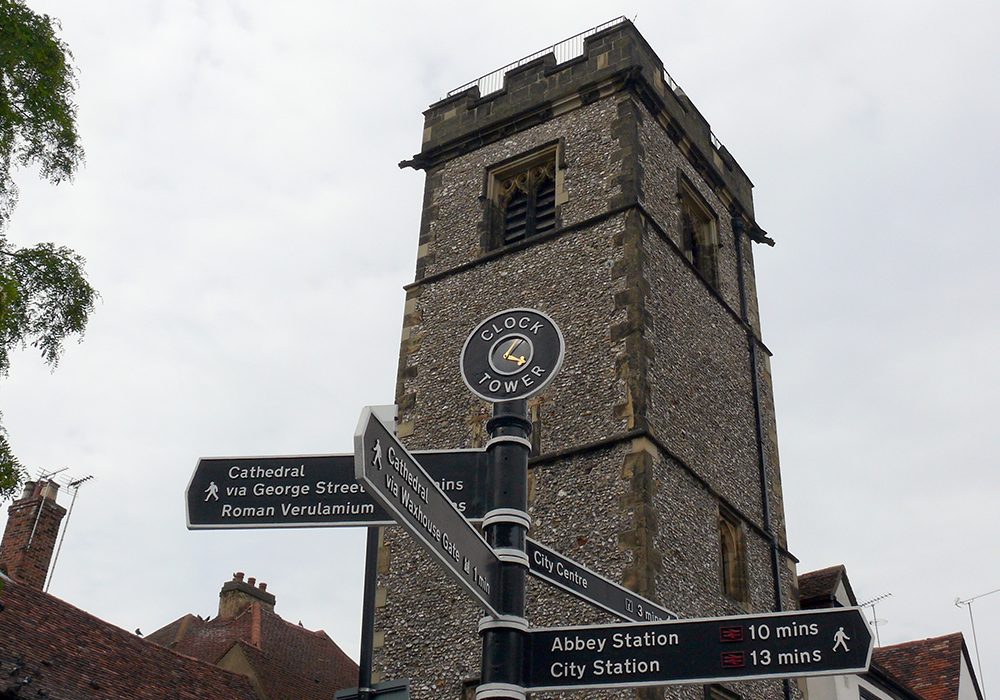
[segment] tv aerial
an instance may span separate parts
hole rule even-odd
[[[79,491],[81,485],[94,478],[92,474],[78,478],[74,478],[68,475],[64,475],[58,482],[72,491],[72,499],[65,518],[50,568],[44,591],[48,592],[68,526]],[[55,480],[51,477],[66,471],[65,467],[56,471],[40,474],[39,480]],[[39,509],[39,516],[42,510]]]
[[[878,620],[876,612],[876,603],[893,595],[890,591],[881,595],[871,599],[858,605],[862,608],[870,607],[872,611],[872,619],[871,623],[875,630],[876,636],[876,646],[881,646],[880,643],[878,630],[880,625],[888,623],[888,620]]]

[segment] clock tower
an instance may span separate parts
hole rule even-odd
[[[530,537],[687,618],[770,612],[797,607],[795,560],[786,547],[768,350],[760,337],[753,261],[754,243],[773,243],[755,222],[750,181],[630,21],[619,18],[460,88],[426,110],[421,152],[402,164],[426,172],[415,279],[407,288],[396,392],[400,438],[410,450],[482,447],[488,437],[490,381],[474,387],[461,379],[460,358],[472,328],[503,309],[537,309],[561,329],[566,349],[558,377],[527,400],[532,424],[529,487]],[[381,680],[410,678],[413,698],[473,698],[479,675],[481,646],[476,628],[483,612],[401,529],[385,528],[379,552],[375,669]],[[528,581],[526,617],[532,627],[614,622],[606,614],[538,581]],[[483,371],[500,379],[517,373],[535,349],[530,334],[514,327],[481,340]],[[623,696],[780,698],[793,691],[780,680],[617,692]]]

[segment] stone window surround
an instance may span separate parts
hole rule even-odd
[[[686,257],[713,288],[718,285],[718,257],[717,250],[722,247],[719,237],[718,216],[693,184],[682,172],[678,170],[677,196],[681,214],[678,219],[678,237],[679,247]],[[709,273],[694,259],[694,253],[688,250],[683,231],[683,212],[685,205],[695,210],[701,223],[698,227],[695,243],[704,252],[712,257]]]
[[[720,542],[719,557],[720,586],[722,593],[745,609],[749,609],[749,590],[747,576],[746,535],[741,519],[720,503],[718,510],[718,523]]]
[[[520,173],[541,165],[554,163],[555,186],[556,229],[560,229],[560,207],[569,200],[565,182],[566,165],[565,160],[565,139],[561,137],[542,144],[522,153],[503,160],[488,167],[485,174],[481,198],[485,204],[484,234],[481,247],[483,253],[505,247],[503,240],[503,220],[499,213],[501,189],[501,183]],[[531,239],[530,234],[527,238],[511,243],[513,245]]]

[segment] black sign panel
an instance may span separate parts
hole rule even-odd
[[[394,519],[475,598],[495,617],[500,614],[493,605],[499,560],[479,531],[473,527],[421,466],[369,407],[363,411],[355,438],[355,475],[366,484],[369,492]]]
[[[500,312],[481,322],[466,340],[462,350],[460,364],[463,380],[474,394],[489,402],[497,402],[526,398],[539,392],[548,384],[559,370],[564,356],[564,340],[560,330],[548,316],[534,309],[516,308]]]
[[[341,455],[214,458],[200,459],[186,493],[188,529],[223,529],[392,525],[395,521],[367,493],[363,484],[355,479],[354,454]],[[419,451],[421,463],[435,481],[468,519],[481,520],[485,513],[485,451],[481,450]]]
[[[859,608],[835,609],[630,625],[544,629],[529,631],[525,657],[527,687],[531,691],[629,687],[867,672],[872,647],[872,634]]]
[[[529,572],[534,576],[549,583],[626,621],[641,622],[663,621],[677,618],[676,614],[606,578],[528,537],[526,543],[526,552],[529,558]]]

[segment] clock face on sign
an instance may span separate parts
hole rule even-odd
[[[463,346],[461,364],[463,380],[474,394],[490,402],[498,402],[527,398],[541,391],[560,369],[564,353],[564,342],[561,332],[549,317],[537,310],[519,308],[505,310],[483,321],[470,335]]]
[[[504,336],[495,342],[489,357],[490,366],[499,374],[508,376],[519,373],[533,359],[533,345],[530,339],[519,333],[513,333]]]

